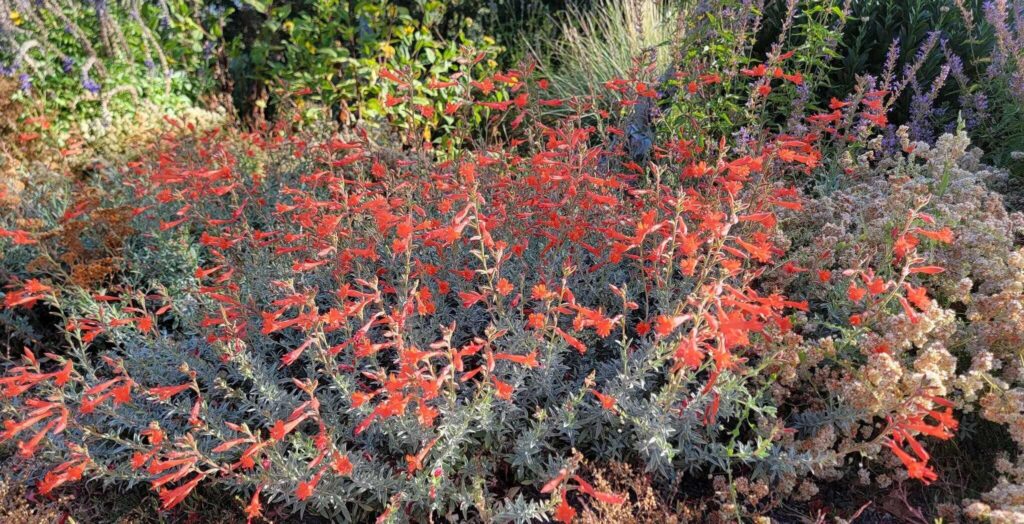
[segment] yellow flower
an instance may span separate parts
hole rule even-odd
[[[395,54],[395,49],[389,43],[385,42],[381,42],[379,46],[381,51],[385,58],[392,58]]]
[[[483,38],[483,42],[488,45],[493,45],[496,43],[495,39],[489,36],[484,36]]]
[[[407,25],[402,28],[403,32],[407,35],[411,35],[415,32],[415,28],[411,25]]]
[[[294,29],[294,22],[290,20],[287,21],[283,23],[283,28],[289,33],[291,33]]]
[[[315,54],[317,50],[315,46],[313,46],[310,42],[306,42],[305,45],[306,49],[312,54]]]
[[[490,68],[496,68],[498,64],[497,63],[495,60],[491,59],[490,58],[487,62],[487,63]]]
[[[19,12],[15,10],[11,10],[9,14],[9,18],[15,26],[19,26],[24,22]]]

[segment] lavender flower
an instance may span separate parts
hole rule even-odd
[[[99,94],[99,85],[95,81],[88,77],[82,78],[82,87],[87,91],[93,94]]]
[[[939,31],[931,31],[926,39],[919,48],[914,59],[915,62],[922,62],[927,59],[928,56],[934,48],[939,39],[940,33]]]
[[[797,96],[792,101],[792,110],[787,125],[793,132],[799,134],[803,133],[806,129],[803,123],[803,117],[806,113],[806,108],[812,94],[807,83],[802,83],[796,87]]]
[[[753,135],[749,129],[745,125],[732,134],[736,141],[741,144],[746,144],[753,141]]]
[[[965,128],[969,131],[975,129],[985,121],[988,117],[988,99],[984,92],[979,92],[972,94],[967,94],[959,96],[959,100],[961,107],[961,114],[964,120]]]
[[[928,91],[923,91],[922,87],[916,80],[912,81],[912,86],[915,93],[911,100],[909,125],[911,133],[911,137],[915,140],[925,141],[930,143],[934,141],[934,122],[941,120],[945,113],[943,108],[936,107],[935,103],[941,90],[945,84],[951,69],[950,64],[943,64],[939,74],[933,79]]]
[[[1024,15],[1020,14],[1024,8],[1024,4],[1016,3],[1011,7],[1006,0],[990,0],[984,3],[983,10],[985,19],[992,27],[996,36],[995,46],[992,53],[990,66],[986,72],[990,78],[995,78],[1005,74],[1009,76],[1010,88],[1014,95],[1024,99],[1024,51]],[[1016,27],[1011,27],[1010,18],[1010,10],[1012,10],[1012,22]]]
[[[894,78],[895,76],[896,65],[900,54],[900,40],[897,36],[892,42],[888,50],[883,71],[883,86],[889,89],[895,89],[896,87]]]
[[[1018,98],[1024,101],[1024,71],[1018,71],[1010,78],[1010,88],[1011,92],[1015,94]]]
[[[28,74],[22,73],[19,77],[19,81],[20,87],[22,91],[27,92],[31,91],[32,87],[32,80]]]
[[[901,139],[895,134],[896,128],[893,124],[888,124],[883,131],[882,144],[883,149],[886,155],[897,155],[901,150]]]
[[[949,68],[949,74],[955,78],[962,87],[971,84],[965,73],[964,70],[963,62],[959,56],[949,49],[947,40],[943,39],[941,43],[942,50]]]

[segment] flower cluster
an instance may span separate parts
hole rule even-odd
[[[900,411],[899,417],[888,415],[890,424],[900,426],[890,444],[911,473],[934,481],[934,472],[918,467],[928,460],[904,433],[909,426],[915,433],[946,438],[957,423],[947,418],[953,405],[965,413],[979,412],[982,418],[1005,426],[1020,447],[1020,337],[1021,309],[1024,304],[1024,259],[1016,241],[1024,225],[1024,217],[1006,212],[1000,196],[988,187],[999,185],[1006,174],[980,164],[981,151],[968,149],[969,142],[964,135],[943,135],[934,146],[909,141],[906,130],[900,131],[902,153],[885,154],[885,145],[875,140],[859,158],[848,163],[846,183],[810,201],[802,213],[792,215],[788,231],[794,258],[814,271],[817,279],[836,279],[833,267],[868,266],[879,272],[898,266],[904,231],[917,231],[917,247],[943,271],[919,273],[902,283],[910,307],[893,305],[864,314],[850,306],[872,294],[871,283],[851,282],[845,297],[820,288],[801,285],[802,275],[792,274],[783,279],[814,303],[825,305],[817,324],[807,324],[811,332],[827,333],[827,354],[835,354],[841,344],[862,353],[868,364],[857,371],[822,374],[823,359],[814,359],[799,366],[833,382],[831,388],[843,402],[859,406],[866,417]],[[1009,494],[1022,479],[1007,462],[1001,469],[1005,479],[980,502],[969,502],[967,515],[1012,521],[1021,509]],[[857,315],[859,328],[856,332],[830,333],[829,324],[846,315]],[[951,400],[909,402],[923,389]],[[904,217],[915,217],[926,222],[915,226]],[[922,413],[931,426],[920,427]]]

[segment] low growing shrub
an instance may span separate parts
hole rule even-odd
[[[877,468],[879,485],[910,478],[929,484],[939,478],[926,447],[956,435],[955,357],[925,341],[952,329],[950,315],[933,305],[925,286],[940,276],[942,245],[956,245],[955,223],[918,205],[893,218],[897,241],[871,265],[862,259],[812,263],[787,254],[786,218],[805,207],[803,190],[823,163],[818,149],[873,136],[878,128],[881,93],[867,92],[843,105],[855,131],[837,131],[828,119],[810,118],[801,134],[767,131],[746,139],[712,136],[696,141],[660,136],[644,166],[623,155],[622,130],[600,113],[545,125],[535,115],[556,102],[586,114],[590,108],[550,97],[525,69],[458,81],[462,98],[485,111],[493,139],[450,160],[368,144],[360,135],[320,136],[286,132],[283,127],[237,137],[214,131],[172,141],[124,169],[99,169],[94,181],[69,181],[3,218],[4,265],[11,279],[3,297],[5,323],[24,326],[29,314],[53,318],[65,346],[41,347],[26,337],[3,378],[4,441],[13,441],[41,495],[83,478],[124,486],[147,483],[170,510],[196,490],[215,487],[239,494],[251,519],[271,506],[343,520],[422,521],[442,517],[524,522],[550,517],[567,523],[578,515],[614,515],[616,505],[650,500],[646,490],[612,483],[599,472],[619,462],[644,473],[675,502],[699,501],[725,521],[770,512],[784,502],[808,500],[825,484]],[[744,77],[755,113],[766,82],[792,81],[783,57],[768,69],[756,66]],[[658,94],[644,83],[626,78],[609,83],[620,112]],[[916,348],[863,346],[870,329],[904,335]],[[811,281],[787,298],[793,274]],[[94,261],[103,273],[75,274],[77,268]],[[500,85],[510,97],[501,99],[481,85]],[[836,310],[820,329],[819,310]]]
[[[819,306],[805,330],[818,333],[813,354],[824,350],[822,357],[802,358],[794,370],[796,376],[818,375],[816,381],[833,402],[870,407],[859,415],[881,416],[901,402],[907,388],[926,384],[953,401],[966,416],[991,421],[1008,429],[1008,443],[977,423],[961,438],[986,442],[987,452],[1000,456],[993,462],[1000,482],[993,487],[992,478],[972,479],[972,485],[953,487],[963,498],[981,498],[983,502],[965,501],[967,516],[999,522],[1018,522],[1024,509],[1014,494],[1023,489],[1020,462],[1024,441],[1024,381],[1020,324],[1024,318],[1024,254],[1018,242],[1024,227],[1024,215],[1007,213],[1000,196],[990,189],[1008,174],[981,164],[982,151],[969,147],[965,134],[941,136],[934,146],[909,140],[909,129],[900,128],[897,153],[890,152],[884,140],[876,139],[860,156],[837,159],[846,173],[839,187],[831,187],[799,212],[785,218],[793,262],[806,271],[789,273],[777,284],[794,290],[793,295]],[[883,280],[900,280],[875,299],[867,298],[868,309],[850,308],[849,295],[869,294],[875,280],[853,281],[845,291],[807,283],[839,280],[835,267],[860,267]],[[925,279],[895,272],[910,246],[931,252],[928,257],[944,270]],[[933,234],[907,227],[907,218],[916,215],[926,219]],[[860,474],[861,482],[889,478],[889,473],[865,467]],[[897,306],[887,293],[905,289],[908,302]],[[973,467],[982,457],[957,457],[959,467]],[[839,328],[852,313],[858,320],[855,329]],[[845,368],[850,359],[867,363],[861,367]],[[778,394],[800,394],[800,389],[782,391]],[[832,358],[838,366],[821,366]]]

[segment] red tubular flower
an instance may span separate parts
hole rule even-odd
[[[553,516],[555,520],[564,524],[570,524],[577,514],[576,510],[568,503],[566,490],[563,489],[560,496],[560,503],[556,508]]]
[[[321,471],[316,474],[308,481],[304,481],[299,483],[295,493],[297,498],[301,501],[307,499],[312,496],[322,476],[323,472]]]
[[[156,396],[160,401],[166,401],[180,393],[192,387],[192,383],[191,382],[173,386],[162,386],[150,388],[148,392],[152,395]]]
[[[932,275],[941,273],[945,271],[945,269],[941,267],[937,266],[918,266],[909,268],[909,273],[914,274],[923,274]]]
[[[331,467],[336,473],[342,476],[350,476],[353,471],[353,465],[348,455],[335,452]]]
[[[857,287],[856,283],[851,283],[848,288],[847,295],[850,300],[854,302],[858,302],[862,300],[866,294],[867,291],[865,289]]]
[[[491,378],[494,384],[496,392],[496,396],[501,399],[506,400],[511,400],[514,390],[513,386],[502,381],[492,376]]]
[[[595,389],[591,388],[589,391],[598,399],[603,409],[608,411],[615,412],[616,400],[613,396],[607,395],[601,393]]]
[[[920,235],[935,241],[948,244],[953,242],[954,239],[952,230],[948,227],[945,227],[939,230],[927,230],[919,228],[915,228],[914,232]]]
[[[912,324],[916,324],[919,320],[919,318],[917,314],[910,305],[905,297],[899,296],[898,300],[905,314]]]
[[[205,474],[198,474],[187,482],[176,488],[168,490],[166,489],[159,490],[159,496],[161,501],[162,508],[166,510],[174,507],[181,503],[198,485],[205,477]]]
[[[40,300],[44,299],[53,289],[49,286],[43,284],[37,279],[28,279],[23,286],[22,289],[13,291],[7,294],[4,299],[4,307],[11,308],[18,306],[30,307]]]
[[[262,515],[262,506],[260,502],[260,493],[262,489],[262,485],[258,485],[249,503],[245,508],[244,511],[248,519],[251,520],[256,518]]]
[[[575,349],[581,354],[587,353],[587,346],[580,341],[576,338],[562,330],[561,328],[555,327],[554,329],[555,333],[559,335],[568,345]]]
[[[65,483],[80,480],[87,466],[90,462],[88,458],[77,454],[68,461],[56,467],[44,475],[44,477],[37,485],[40,494],[44,495],[49,493],[54,489]]]
[[[595,498],[600,502],[607,504],[620,505],[624,503],[627,499],[627,497],[613,493],[603,492],[599,492],[588,482],[576,475],[572,478],[578,485],[581,492]]]
[[[895,455],[899,458],[906,468],[910,478],[914,478],[920,480],[925,484],[929,484],[938,478],[937,474],[928,466],[925,460],[918,460],[908,454],[894,441],[890,441],[888,445]]]
[[[297,426],[310,417],[316,415],[312,411],[307,411],[291,418],[286,422],[278,419],[270,431],[270,436],[272,440],[279,441],[283,440],[285,436],[291,433]]]

